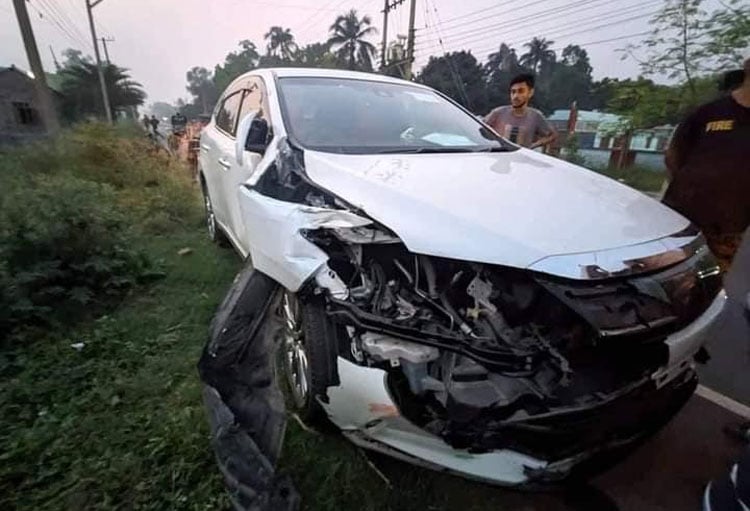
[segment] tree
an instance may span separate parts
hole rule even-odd
[[[484,67],[487,83],[487,95],[489,105],[496,105],[508,103],[508,93],[511,79],[520,73],[530,71],[520,65],[517,57],[516,50],[502,42],[497,52],[491,53]]]
[[[556,54],[550,48],[554,41],[549,41],[543,38],[534,37],[530,42],[523,44],[529,51],[521,56],[519,62],[524,66],[528,68],[535,73],[540,72],[550,67],[556,60]]]
[[[331,35],[327,42],[338,57],[347,64],[348,69],[358,69],[369,71],[373,69],[372,62],[375,52],[375,45],[365,40],[365,37],[376,34],[377,30],[371,26],[371,20],[369,16],[358,18],[356,10],[352,9],[346,15],[339,15],[329,29]]]
[[[590,77],[593,70],[586,50],[577,45],[567,45],[562,52],[562,63],[573,68]]]
[[[650,21],[653,29],[643,44],[647,49],[645,57],[639,60],[642,71],[648,76],[664,76],[687,83],[686,91],[689,96],[688,102],[695,103],[700,94],[695,80],[702,74],[716,72],[731,66],[739,66],[742,60],[742,52],[747,50],[750,44],[750,5],[740,0],[729,0],[728,4],[722,3],[723,9],[716,10],[710,16],[701,7],[703,0],[666,0],[664,6]],[[636,45],[629,45],[623,50],[623,58],[631,57],[635,58]]]
[[[687,82],[690,93],[695,96],[696,92],[693,80],[699,73],[707,70],[705,49],[707,42],[705,30],[707,15],[701,8],[702,0],[666,0],[664,6],[649,22],[653,27],[651,32],[643,44],[647,49],[646,58],[640,61],[640,67],[646,76],[665,76]],[[632,55],[636,47],[630,44],[625,50],[624,57]]]
[[[497,71],[514,72],[519,68],[518,58],[515,49],[512,48],[505,43],[501,43],[498,51],[489,55],[485,68],[489,74]]]
[[[93,61],[92,57],[88,55],[83,55],[82,51],[72,48],[68,48],[62,51],[62,55],[63,59],[62,68],[67,68],[79,65],[85,63],[92,63]]]
[[[444,93],[475,113],[484,113],[488,112],[487,88],[482,67],[471,53],[466,51],[460,51],[446,54],[440,57],[431,57],[417,78],[417,80]]]
[[[722,68],[739,67],[750,46],[750,3],[742,0],[728,0],[727,4],[722,4],[726,9],[715,11],[707,21],[705,25],[708,38],[708,43],[705,50],[707,54],[715,56],[717,64]]]
[[[219,94],[224,91],[233,80],[244,73],[255,69],[258,65],[260,60],[260,56],[254,43],[248,40],[242,40],[239,44],[241,51],[237,52],[231,52],[226,55],[223,65],[219,65],[215,66],[213,76],[213,82]]]
[[[84,58],[71,65],[67,65],[68,59],[61,71],[63,95],[62,108],[64,117],[70,120],[80,119],[89,115],[104,115],[104,107],[102,99],[97,66]],[[140,84],[132,80],[127,69],[121,68],[113,64],[103,64],[103,72],[109,95],[110,105],[113,112],[129,115],[134,108],[143,104],[146,96]]]
[[[337,67],[337,58],[330,50],[328,43],[313,43],[305,46],[297,51],[294,57],[294,63],[308,67],[334,68]]]
[[[195,66],[186,73],[186,77],[188,84],[186,88],[194,97],[194,102],[201,107],[202,113],[207,114],[218,99],[219,93],[215,85],[210,71],[205,68]]]
[[[267,56],[275,56],[285,60],[291,60],[297,49],[297,45],[295,44],[293,35],[291,33],[290,29],[285,29],[279,26],[272,26],[269,31],[264,35],[264,39],[268,41],[267,46]]]
[[[630,79],[613,82],[612,87],[612,97],[607,105],[608,109],[627,118],[633,128],[646,128],[664,124],[673,124],[678,122],[680,118],[680,105],[679,88],[656,84],[651,80],[640,77],[635,81]]]

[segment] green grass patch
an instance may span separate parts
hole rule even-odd
[[[621,169],[605,169],[597,168],[591,169],[597,172],[619,181],[631,187],[644,192],[651,192],[655,193],[660,191],[663,185],[665,178],[665,174],[645,168],[634,166]]]
[[[232,252],[210,245],[203,232],[197,229],[143,240],[143,248],[163,266],[167,277],[157,284],[133,292],[116,310],[76,329],[55,331],[37,342],[4,350],[0,359],[0,445],[0,509],[56,510],[61,509],[221,509],[227,503],[211,451],[195,365],[206,339],[209,320],[241,263]],[[185,246],[194,249],[192,254],[180,257],[176,252]]]

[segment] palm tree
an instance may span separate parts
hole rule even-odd
[[[509,47],[506,43],[502,43],[497,52],[491,53],[488,57],[485,67],[489,72],[500,71],[512,72],[518,65],[518,58],[515,49]]]
[[[76,64],[67,66],[62,69],[63,109],[66,117],[71,120],[77,119],[87,115],[101,115],[104,111],[96,64],[84,60]],[[143,104],[146,96],[140,84],[132,80],[126,69],[117,66],[113,64],[104,64],[103,70],[111,107],[114,112],[120,111],[127,113],[133,107]]]
[[[267,55],[279,57],[283,59],[288,60],[292,58],[297,49],[294,39],[290,29],[285,29],[279,26],[272,26],[269,31],[264,35],[264,39],[268,41],[267,48]]]
[[[355,69],[372,70],[372,62],[375,52],[375,46],[363,38],[377,33],[377,29],[371,26],[371,20],[369,16],[363,16],[360,20],[353,8],[346,15],[339,15],[329,29],[331,35],[327,41],[338,57],[346,63],[349,69]]]
[[[535,72],[540,71],[556,61],[556,54],[550,47],[554,41],[549,41],[543,38],[534,37],[530,42],[524,45],[529,51],[521,56],[519,62],[530,69]]]

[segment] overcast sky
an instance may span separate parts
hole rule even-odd
[[[104,0],[94,9],[98,35],[115,39],[109,46],[110,58],[118,65],[129,68],[134,79],[142,83],[148,95],[148,101],[173,101],[188,95],[185,89],[185,72],[194,65],[211,69],[244,39],[250,39],[264,50],[263,35],[272,24],[290,28],[299,45],[324,40],[336,15],[351,7],[369,16],[380,33],[371,40],[380,47],[383,0]],[[511,43],[523,54],[522,43],[536,35],[555,41],[554,48],[559,49],[570,43],[580,44],[588,50],[596,78],[637,76],[639,66],[632,60],[621,61],[615,50],[629,43],[638,43],[645,36],[635,35],[648,30],[648,16],[662,4],[661,0],[558,0],[416,0],[417,54],[415,71],[425,64],[429,56],[460,49],[469,49],[481,61],[503,41]],[[59,57],[63,49],[71,47],[93,54],[84,0],[31,0],[27,3],[45,69],[54,70],[50,45]],[[29,69],[11,0],[0,0],[0,66],[14,65]],[[400,34],[406,35],[409,15],[409,0],[390,13],[388,30],[389,40]],[[719,0],[708,0],[705,7],[714,8]]]

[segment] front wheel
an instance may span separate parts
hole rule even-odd
[[[325,400],[327,388],[331,385],[337,383],[335,340],[335,333],[325,314],[322,303],[316,298],[302,302],[297,295],[285,290],[281,296],[280,311],[282,322],[281,348],[282,368],[289,390],[292,407],[305,422],[320,423],[325,419],[325,413],[319,400]]]

